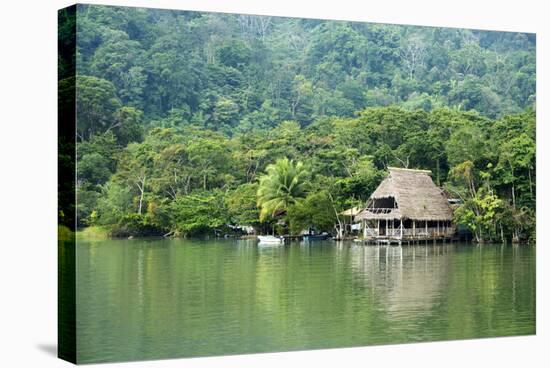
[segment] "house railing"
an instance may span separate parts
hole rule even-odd
[[[388,236],[395,237],[420,237],[418,238],[427,237],[446,237],[451,236],[455,233],[455,229],[451,227],[446,228],[442,227],[416,228],[417,229],[405,228],[402,231],[400,227],[391,229],[380,228],[380,233],[377,228],[368,228],[362,233],[368,237]]]

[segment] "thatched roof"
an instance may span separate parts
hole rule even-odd
[[[356,216],[356,220],[369,219],[400,219],[423,220],[452,220],[452,211],[443,193],[442,189],[437,187],[431,179],[431,171],[427,170],[419,170],[395,168],[389,167],[389,174],[382,182],[370,197],[364,210]],[[397,204],[397,208],[387,211],[369,210],[375,200],[378,199],[390,198],[394,198]]]

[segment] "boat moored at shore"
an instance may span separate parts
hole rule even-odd
[[[259,244],[274,244],[272,245],[279,244],[284,244],[284,238],[280,237],[279,237],[268,235],[264,236],[258,236],[259,242]]]

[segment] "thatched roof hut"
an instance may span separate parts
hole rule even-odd
[[[419,221],[452,221],[452,210],[442,190],[435,185],[431,178],[431,170],[417,170],[388,167],[389,174],[372,194],[367,202],[366,207],[356,216],[354,220],[404,220],[408,219]]]

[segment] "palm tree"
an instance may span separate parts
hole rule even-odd
[[[295,163],[287,158],[277,160],[274,164],[267,165],[266,174],[260,177],[259,182],[259,187],[257,191],[257,205],[260,209],[260,220],[263,221],[269,217],[273,217],[282,212],[287,211],[290,206],[296,203],[298,199],[305,197],[306,193],[304,187],[308,173],[302,162]]]

